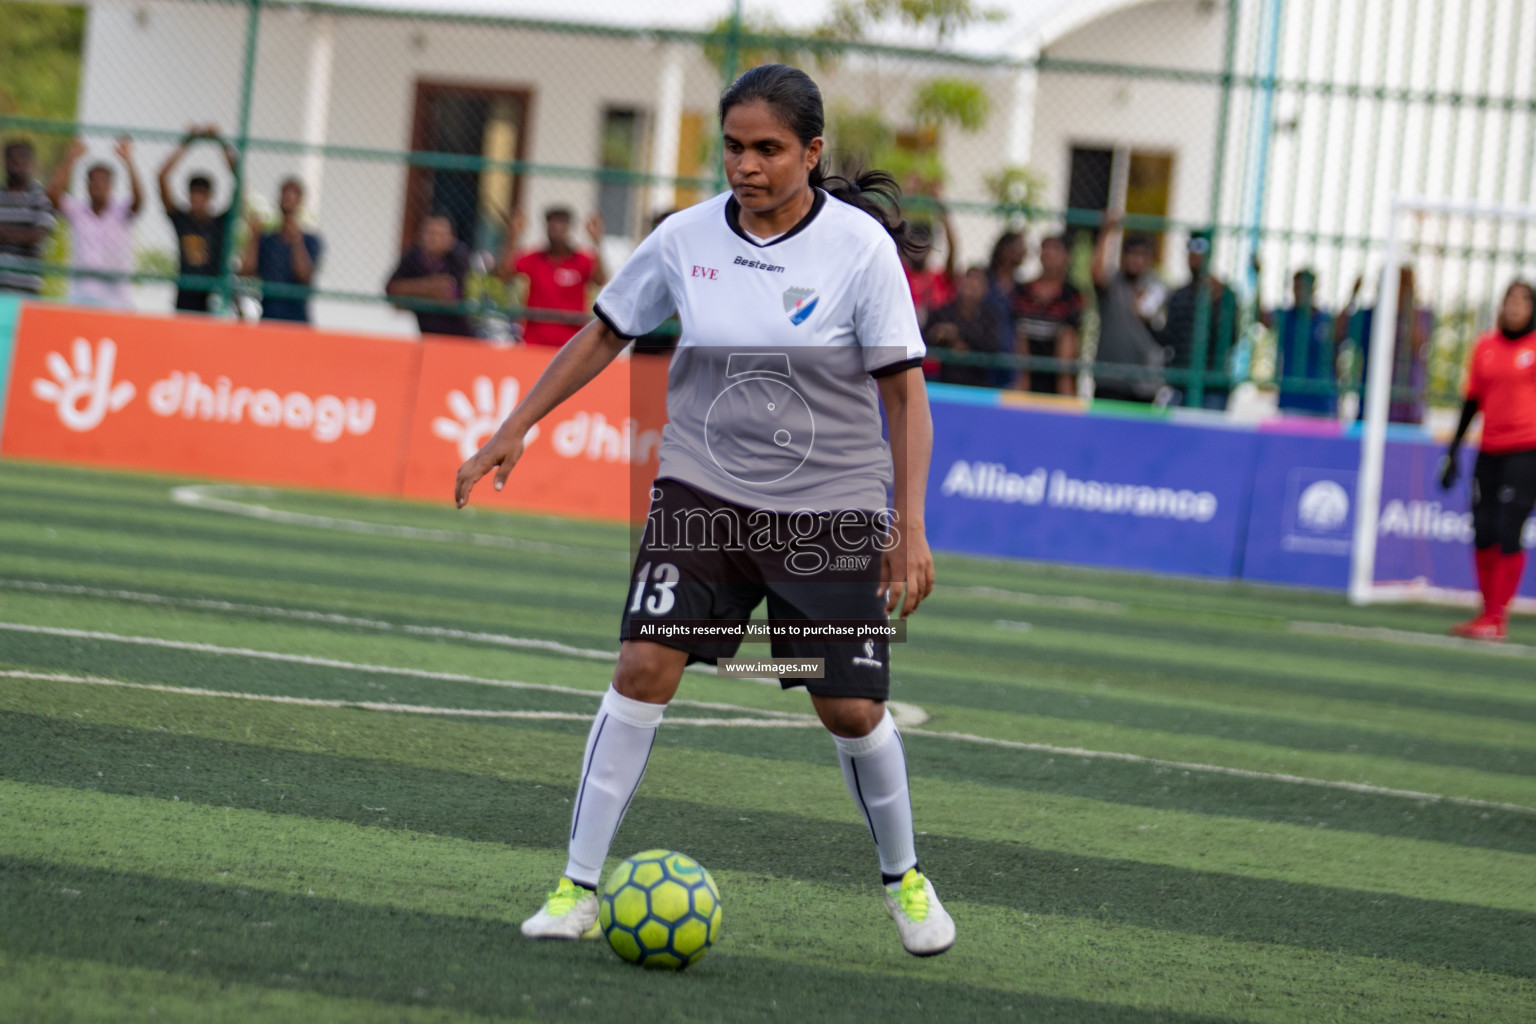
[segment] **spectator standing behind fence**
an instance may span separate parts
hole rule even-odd
[[[1315,272],[1305,268],[1292,275],[1292,306],[1277,311],[1275,321],[1277,341],[1279,393],[1278,404],[1281,411],[1326,416],[1335,415],[1337,378],[1337,351],[1333,317],[1328,311],[1316,305],[1317,290]]]
[[[422,220],[417,243],[406,250],[386,286],[386,292],[390,297],[424,300],[439,308],[414,308],[421,334],[473,337],[474,331],[469,317],[452,307],[463,301],[470,256],[468,247],[455,237],[452,222],[444,215],[430,215]]]
[[[180,144],[170,155],[158,173],[158,186],[163,207],[178,239],[179,276],[220,277],[225,269],[223,264],[229,220],[229,207],[216,213],[212,209],[213,183],[205,173],[194,174],[187,183],[188,205],[180,206],[172,195],[171,177],[176,167],[196,141],[206,139],[220,144],[231,174],[238,171],[238,155],[232,146],[223,141],[216,125],[190,126]],[[191,285],[179,280],[175,308],[181,311],[209,312],[213,292],[205,285]]]
[[[586,222],[586,231],[594,246],[593,251],[575,249],[571,237],[573,214],[565,207],[551,207],[545,211],[546,247],[519,253],[515,249],[525,227],[524,215],[520,209],[514,211],[510,220],[506,252],[502,265],[502,278],[524,277],[527,283],[525,306],[532,310],[555,311],[570,315],[559,319],[541,319],[532,315],[525,320],[523,339],[527,344],[554,347],[563,346],[587,321],[591,306],[588,295],[589,286],[600,287],[608,281],[600,250],[605,231],[601,213],[594,213]]]
[[[978,266],[969,269],[960,279],[957,296],[952,302],[931,312],[924,338],[931,349],[943,349],[958,353],[980,353],[991,354],[1003,351],[1010,336],[1008,317],[999,313],[997,305],[989,299],[989,274],[985,268]],[[940,363],[938,382],[976,386],[994,386],[995,371],[988,366],[965,364],[946,359]]]
[[[114,151],[126,168],[130,186],[130,198],[113,198],[114,170],[108,163],[95,163],[86,172],[87,201],[82,201],[67,191],[76,164],[88,149],[78,138],[71,141],[63,159],[55,169],[48,187],[48,198],[71,226],[71,268],[79,273],[69,279],[68,301],[80,305],[122,309],[132,307],[131,276],[133,268],[132,223],[142,206],[142,187],[132,157],[132,141],[124,135],[117,140]]]
[[[1192,370],[1200,299],[1200,280],[1207,267],[1213,232],[1206,230],[1191,233],[1186,246],[1190,281],[1169,296],[1161,341],[1169,353],[1168,366],[1173,369]],[[1207,375],[1226,373],[1229,359],[1236,345],[1238,323],[1237,304],[1234,292],[1212,272],[1205,274],[1205,286],[1209,299],[1203,372]],[[1226,409],[1229,387],[1207,383],[1204,391],[1203,408],[1216,410]],[[1182,400],[1191,384],[1183,382],[1173,388]]]
[[[1001,336],[994,351],[1014,353],[1013,300],[1014,292],[1019,282],[1018,275],[1027,254],[1023,236],[1019,232],[1007,231],[999,237],[992,248],[987,268],[987,288],[985,300],[996,312],[1000,325]],[[999,365],[989,369],[989,385],[1002,388],[1010,386],[1018,371],[1011,366]]]
[[[903,252],[903,265],[920,327],[925,327],[931,312],[953,301],[956,295],[956,245],[955,236],[947,210],[940,212],[946,248],[944,266],[939,271],[931,268],[931,247],[933,236],[931,227],[921,223],[912,225],[912,238],[924,247]]]
[[[1427,353],[1433,325],[1432,311],[1417,305],[1415,291],[1415,276],[1412,267],[1399,267],[1399,285],[1391,385],[1393,393],[1389,407],[1389,422],[1422,423],[1426,403]],[[1364,388],[1368,377],[1376,307],[1356,308],[1364,280],[1357,277],[1345,308],[1336,322],[1335,336],[1341,339],[1347,337],[1353,342],[1357,356],[1361,396],[1356,418],[1363,418],[1365,413]]]
[[[6,186],[0,193],[0,291],[34,295],[40,294],[44,282],[36,263],[42,259],[43,247],[55,225],[54,208],[41,184],[34,180],[34,153],[31,143],[14,139],[5,145]]]
[[[1099,335],[1095,357],[1095,398],[1150,403],[1160,393],[1163,350],[1154,337],[1147,313],[1155,301],[1156,284],[1151,278],[1151,246],[1148,240],[1137,235],[1124,238],[1119,269],[1110,270],[1107,253],[1111,239],[1120,229],[1120,216],[1107,213],[1095,244],[1092,267],[1099,321]]]
[[[243,276],[255,276],[263,282],[262,319],[308,323],[310,319],[308,290],[312,285],[322,253],[322,242],[318,236],[303,230],[300,219],[304,189],[300,181],[290,178],[281,184],[279,196],[280,223],[275,231],[267,231],[260,217],[254,214],[248,219],[249,235],[240,271]],[[280,284],[282,294],[266,295],[266,286]],[[292,285],[306,290],[302,295],[291,294]]]
[[[990,255],[987,270],[988,289],[987,299],[1005,318],[1012,318],[1012,298],[1018,282],[1018,274],[1026,256],[1026,247],[1022,234],[1008,230],[995,241]]]
[[[1021,355],[1062,360],[1077,360],[1084,297],[1067,279],[1070,255],[1068,240],[1063,236],[1048,236],[1040,242],[1041,275],[1033,280],[1017,285],[1012,295],[1012,314],[1015,327],[1016,351]],[[1070,396],[1077,394],[1076,375],[1072,370],[1030,369],[1020,373],[1016,387],[1036,393]]]

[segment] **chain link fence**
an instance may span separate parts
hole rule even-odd
[[[747,66],[776,59],[806,67],[826,95],[829,148],[840,167],[884,166],[904,185],[907,215],[930,229],[935,250],[912,276],[941,381],[1212,407],[1269,407],[1324,416],[1354,415],[1368,324],[1384,273],[1404,275],[1398,404],[1408,420],[1453,401],[1471,341],[1493,323],[1504,285],[1527,270],[1528,232],[1524,225],[1423,223],[1402,269],[1382,265],[1386,196],[1399,192],[1507,205],[1532,203],[1536,147],[1536,65],[1520,47],[1536,33],[1536,9],[1522,0],[1027,0],[994,6],[951,0],[735,3],[725,0],[460,0],[452,5],[373,0],[342,4],[247,0],[101,0],[80,7],[0,2],[0,36],[57,53],[42,65],[15,57],[0,74],[0,135],[32,141],[45,185],[78,137],[86,149],[59,188],[84,200],[89,168],[105,164],[116,196],[129,194],[117,138],[130,137],[143,197],[133,225],[132,304],[169,311],[181,287],[209,290],[218,316],[255,315],[262,286],[250,276],[250,235],[277,229],[284,182],[303,189],[296,223],[319,241],[308,282],[267,283],[266,296],[308,301],[320,327],[414,335],[413,309],[462,314],[482,339],[515,339],[528,312],[525,276],[509,272],[507,252],[544,244],[546,210],[569,209],[571,238],[616,268],[660,215],[721,190],[716,105],[722,88]],[[463,286],[450,295],[384,294],[393,269],[434,215],[469,249]],[[65,296],[72,280],[126,275],[84,267],[80,231],[62,226],[37,254],[48,295]],[[174,227],[164,207],[185,210],[192,178],[207,179],[208,211],[235,210],[223,232],[203,232],[204,270],[188,273],[186,222]]]

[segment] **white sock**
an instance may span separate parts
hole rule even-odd
[[[565,876],[577,883],[596,889],[607,853],[624,814],[641,781],[665,706],[629,699],[609,687],[590,731],[582,764],[582,774],[574,804]]]
[[[900,876],[917,864],[912,817],[904,752],[893,718],[888,710],[871,734],[856,738],[834,737],[844,777],[850,792],[868,824],[877,847],[883,876]]]

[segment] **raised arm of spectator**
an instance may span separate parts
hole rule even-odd
[[[594,267],[591,280],[592,284],[600,288],[607,283],[607,273],[603,260],[603,241],[605,233],[605,222],[601,212],[594,212],[588,219],[586,223],[586,231],[593,244],[594,254]]]
[[[129,182],[131,195],[130,210],[133,215],[137,215],[143,206],[143,195],[142,184],[133,157],[133,145],[130,137],[125,135],[118,138],[114,151],[124,165]]]
[[[1111,272],[1108,266],[1108,254],[1111,238],[1119,229],[1121,221],[1120,214],[1107,211],[1103,217],[1100,230],[1095,243],[1091,266],[1091,273],[1095,286],[1101,289],[1108,286],[1111,276]]]
[[[48,199],[56,209],[62,209],[63,199],[67,192],[73,170],[80,157],[86,152],[86,146],[78,139],[73,139],[70,143],[63,158],[54,170],[47,188]]]
[[[957,280],[958,269],[957,262],[958,242],[949,208],[941,203],[939,207],[940,213],[940,221],[944,236],[946,252],[944,270],[946,280],[952,287]]]
[[[264,225],[259,215],[252,213],[246,218],[247,228],[247,239],[242,256],[238,273],[242,276],[251,277],[256,275],[258,267],[258,257],[260,241],[264,231]]]
[[[515,266],[518,255],[518,245],[526,224],[525,216],[521,208],[514,208],[508,219],[508,225],[501,257],[497,263],[497,276],[504,280],[510,281],[518,273]]]
[[[1341,346],[1348,336],[1351,320],[1356,308],[1359,296],[1363,286],[1363,276],[1357,276],[1348,299],[1343,305],[1334,320],[1333,331],[1333,338],[1336,350]]]
[[[227,140],[222,136],[217,125],[211,123],[203,126],[202,134],[209,139],[219,145],[229,170],[233,174],[238,174],[239,168],[239,151]]]
[[[168,213],[182,209],[175,201],[171,187],[171,177],[176,167],[186,154],[197,129],[189,126],[187,134],[167,158],[160,168],[157,177],[158,188],[163,208]]]

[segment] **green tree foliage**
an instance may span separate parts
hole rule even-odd
[[[885,167],[882,159],[894,145],[895,136],[891,127],[878,111],[866,108],[855,108],[839,105],[831,110],[829,120],[830,143],[836,163],[841,167],[851,168]]]
[[[946,175],[940,153],[939,138],[942,128],[953,127],[969,132],[981,131],[990,116],[992,103],[981,84],[962,78],[938,77],[919,83],[908,112],[917,144],[899,145],[897,131],[878,110],[835,111],[830,133],[841,160],[852,166],[877,167],[890,171],[909,194],[938,195]],[[864,40],[879,26],[892,23],[932,33],[934,45],[941,45],[957,31],[976,23],[1002,20],[1004,11],[980,7],[971,0],[836,0],[830,18],[817,30],[824,37],[853,42]]]
[[[723,75],[733,70],[734,75],[763,64],[778,63],[800,66],[814,62],[820,67],[826,67],[836,54],[835,38],[823,27],[806,34],[792,32],[771,13],[750,13],[743,16],[733,39],[731,14],[724,16],[712,25],[703,47],[705,56]],[[732,46],[733,42],[735,47],[732,70]]]
[[[0,2],[0,116],[73,120],[76,115],[86,11],[81,7],[57,4],[10,2]],[[35,137],[41,167],[52,165],[68,142],[68,135]],[[29,133],[5,131],[7,137]]]
[[[1030,219],[1039,205],[1045,189],[1045,183],[1039,172],[1029,166],[1007,166],[992,174],[984,177],[983,182],[992,200],[1005,212],[1014,227],[1021,221]]]
[[[871,29],[883,23],[896,22],[906,27],[932,32],[935,44],[941,44],[960,30],[973,24],[1003,20],[1006,12],[992,8],[981,8],[970,0],[836,0],[827,25],[836,38],[855,40],[864,39]]]
[[[991,111],[991,101],[983,87],[977,82],[961,78],[935,78],[922,83],[913,99],[911,113],[914,120],[919,126],[937,128],[953,124],[966,132],[976,132],[984,126]]]

